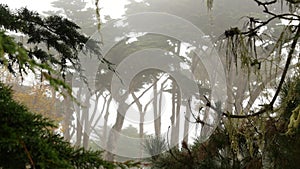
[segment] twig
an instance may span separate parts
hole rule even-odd
[[[203,126],[206,125],[210,127],[214,127],[213,126],[207,123],[200,119],[200,113],[203,108],[204,107],[200,107],[199,109],[198,116],[195,116],[193,112],[192,111],[190,104],[190,99],[188,99],[188,106],[192,115],[195,120],[195,122],[190,121],[185,115],[185,119],[191,123],[199,123]]]
[[[169,137],[168,137],[170,129],[170,125],[168,128],[167,135],[167,144],[169,151],[169,152],[174,159],[178,162],[181,163],[181,162],[173,153],[170,146],[169,141]]]
[[[24,142],[25,141],[20,140],[20,142],[22,146],[23,147],[26,154],[29,160],[31,165],[33,168],[34,169],[35,169],[35,166],[32,158],[29,151],[28,150]]]

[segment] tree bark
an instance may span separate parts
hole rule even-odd
[[[172,114],[170,118],[171,122],[171,141],[170,141],[172,146],[176,144],[175,131],[175,124],[176,108],[176,100],[175,96],[176,98],[175,85],[173,80],[172,84],[173,82],[172,90],[171,95],[172,93]]]
[[[186,118],[184,122],[184,138],[183,140],[187,143],[188,143],[189,131],[189,123],[191,123],[187,120],[190,120],[191,111],[190,113],[188,106],[189,102],[186,102],[186,109],[185,118]]]
[[[69,142],[70,142],[71,138],[71,134],[70,132],[71,126],[72,114],[73,116],[72,102],[70,98],[70,96],[66,96],[68,97],[65,97],[63,103],[64,103],[63,108],[64,106],[64,111],[63,128],[63,135],[65,140]],[[72,85],[71,81],[72,79],[72,75],[70,74],[69,73],[66,77],[66,83],[72,87],[71,85]],[[52,92],[54,96],[55,94],[55,92],[53,88]]]
[[[158,113],[157,106],[158,106],[157,103],[157,81],[153,83],[156,83],[153,86],[153,105],[154,121],[155,135],[158,136],[160,135],[160,125],[159,127],[160,123],[159,125],[160,121],[160,117]]]
[[[112,100],[112,99],[111,95],[107,102],[106,111],[106,112],[104,116],[104,120],[103,133],[103,142],[104,140],[103,145],[103,147],[107,148],[107,142],[106,144],[107,135],[107,131],[108,127],[107,123],[108,123],[109,110],[109,106]]]
[[[177,144],[179,143],[180,125],[180,115],[181,99],[181,95],[180,90],[179,92],[177,85],[176,87],[176,111],[175,109],[176,113],[176,117],[175,130],[175,137],[174,135],[175,140],[174,140],[176,143]]]
[[[116,147],[116,144],[118,140],[118,135],[120,132],[122,128],[127,110],[129,109],[130,105],[128,105],[125,101],[128,95],[128,93],[126,93],[122,96],[121,101],[123,101],[119,103],[119,106],[117,112],[117,116],[116,121],[111,130],[109,136],[107,143],[107,150],[106,159],[109,161],[113,161],[114,159],[114,155],[113,153]]]

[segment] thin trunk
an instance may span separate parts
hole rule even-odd
[[[180,119],[180,114],[181,98],[181,94],[179,88],[174,79],[173,84],[176,84],[175,86],[174,87],[175,91],[172,92],[174,92],[176,97],[175,98],[176,106],[175,113],[176,117],[175,115],[176,120],[175,127],[174,136],[174,140],[176,144],[176,146],[179,142]],[[181,43],[181,41],[177,41],[177,52],[176,52],[178,56],[180,55]]]
[[[158,136],[160,135],[160,130],[159,126],[160,120],[157,109],[158,104],[157,106],[157,83],[156,81],[153,87],[153,107],[154,119],[155,131],[155,135]]]
[[[83,132],[83,125],[82,127],[83,122],[82,119],[83,119],[80,112],[81,112],[80,106],[75,106],[77,107],[77,111],[75,108],[76,114],[76,139],[75,146],[76,146],[80,147],[81,145],[82,136]],[[80,88],[77,94],[77,98],[79,98],[80,95],[81,97],[82,89],[83,88]]]
[[[191,112],[190,113],[188,106],[190,105],[187,105],[188,104],[190,103],[188,102],[186,102],[186,103],[186,107],[185,105],[186,109],[185,118],[188,119],[188,120],[185,120],[184,123],[184,140],[187,144],[188,143],[189,131],[189,123],[191,122],[187,121],[191,119],[190,118]]]
[[[176,117],[175,132],[175,140],[177,144],[179,143],[179,139],[180,127],[180,114],[181,98],[181,94],[176,85],[176,90],[177,88],[176,93]]]
[[[117,111],[118,112],[117,115],[116,121],[111,130],[109,136],[107,143],[107,151],[106,158],[108,161],[112,161],[114,160],[114,156],[113,152],[115,151],[117,141],[118,141],[119,134],[122,128],[124,121],[125,116],[127,111],[130,106],[130,105],[127,104],[123,102],[124,103],[120,103],[120,104]]]
[[[109,112],[109,106],[112,100],[112,97],[110,97],[107,102],[106,111],[106,112],[104,116],[104,120],[103,133],[103,140],[102,138],[103,142],[103,147],[107,148],[105,147],[107,147],[106,141],[107,137],[107,128],[109,127],[107,127]]]
[[[85,107],[83,109],[82,114],[83,112],[82,116],[84,120],[84,124],[83,137],[83,147],[86,149],[88,149],[89,141],[90,132],[89,134],[90,126],[89,112],[90,108],[90,98],[91,98],[88,92],[86,95]]]
[[[143,112],[142,107],[142,105],[137,97],[134,92],[131,93],[133,98],[134,99],[139,111],[140,120],[139,121],[139,136],[140,140],[142,140],[144,131],[144,128],[143,123],[144,125],[144,120],[145,112]],[[140,149],[139,153],[139,157],[142,157],[142,149]]]
[[[65,140],[69,142],[71,139],[71,135],[70,131],[71,127],[71,122],[73,111],[72,106],[73,108],[71,100],[69,96],[67,96],[63,102],[64,103],[63,108],[64,106],[64,112],[63,127],[63,135]],[[71,82],[72,78],[72,74],[67,74],[66,79],[66,83],[70,85],[72,84]],[[54,96],[53,96],[55,99],[55,92],[53,88],[52,92]],[[70,87],[72,87],[71,85]]]
[[[139,135],[141,139],[143,136],[143,128],[144,118],[144,114],[142,109],[142,105],[137,97],[134,92],[131,93],[133,98],[134,99],[139,111],[140,116],[139,127]]]
[[[116,144],[118,140],[118,136],[122,128],[124,121],[125,116],[127,111],[131,105],[132,105],[136,102],[136,98],[135,100],[129,104],[125,103],[125,101],[128,97],[131,92],[130,90],[129,92],[127,92],[120,98],[119,102],[119,106],[117,112],[117,116],[116,121],[111,130],[107,143],[107,150],[106,159],[109,161],[113,161],[114,159],[114,155],[113,153],[116,147]],[[153,85],[150,85],[137,99],[140,99],[147,91],[151,89]],[[154,82],[155,84],[161,77]]]
[[[159,136],[161,133],[161,117],[162,111],[161,113],[162,109],[161,111],[162,105],[162,101],[163,89],[163,85],[162,83],[161,88],[159,93],[159,97],[158,110],[158,115],[155,125],[158,125],[154,127],[157,127],[157,130]]]
[[[82,128],[83,129],[79,118],[77,116],[77,120],[76,123],[77,121],[76,134],[76,139],[75,146],[80,147],[81,145],[82,132]]]
[[[144,125],[144,117],[147,111],[148,107],[153,100],[153,97],[145,106],[140,118],[140,122],[142,123],[139,123],[143,125],[141,127],[140,138],[141,138],[140,141],[141,141],[140,145],[144,144],[143,143],[144,133],[143,123]],[[140,152],[140,156],[142,159],[143,154],[143,150],[141,147]]]
[[[160,90],[158,96],[159,94],[158,110],[158,116],[156,121],[157,122],[153,124],[156,125],[153,127],[158,129],[157,130],[158,135],[156,136],[160,136],[161,132],[161,122],[162,106],[162,100],[163,92],[165,87],[164,86],[165,84],[168,80],[168,78],[164,80],[161,84]]]
[[[172,90],[171,95],[172,93],[172,114],[170,119],[171,121],[171,146],[175,145],[176,144],[175,137],[175,123],[176,109],[175,104],[176,106],[176,100],[175,98],[176,92],[174,92],[175,90],[175,85],[173,80],[172,84],[173,82]]]
[[[102,108],[100,114],[97,119],[96,119],[94,123],[91,127],[91,131],[94,131],[95,129],[95,128],[100,120],[104,112],[106,103],[107,103],[107,99],[108,95],[104,97],[104,100]],[[94,110],[93,116],[94,114],[95,116],[96,111],[98,106],[96,106]],[[99,101],[95,102],[98,103],[98,102]],[[93,119],[92,117],[91,119]]]
[[[71,101],[69,97],[65,97],[64,103],[63,108],[64,106],[64,117],[62,126],[63,130],[63,135],[65,140],[69,142],[71,139],[70,128],[71,130],[71,119],[73,112],[71,106],[72,108],[71,103]]]
[[[140,119],[139,128],[140,128],[139,132],[139,136],[142,140],[144,133],[144,125],[143,127],[144,122],[145,112],[141,112],[140,115]]]
[[[140,145],[144,144],[143,143],[144,133],[144,125],[143,127],[145,115],[146,112],[141,112],[140,115],[139,131]],[[141,147],[139,150],[139,157],[142,158],[143,154],[143,150]]]

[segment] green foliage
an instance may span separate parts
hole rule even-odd
[[[288,79],[288,80],[283,87],[281,94],[281,102],[280,111],[282,118],[285,122],[286,123],[282,124],[285,128],[289,128],[288,129],[287,133],[290,134],[297,132],[299,124],[299,117],[300,97],[300,77],[298,76],[296,77],[291,78],[293,79]]]
[[[212,135],[209,140],[203,143],[200,138],[195,140],[194,145],[187,145],[183,142],[181,148],[174,148],[152,160],[152,168],[213,168],[224,169],[222,168],[248,169],[273,168],[278,169],[283,168],[288,169],[299,168],[300,146],[300,94],[299,58],[299,34],[300,30],[299,1],[276,1],[264,1],[254,0],[257,5],[263,8],[263,12],[269,16],[262,19],[251,17],[246,17],[247,21],[243,28],[234,27],[224,32],[220,45],[220,51],[224,52],[228,72],[235,68],[237,74],[241,71],[247,70],[249,80],[255,79],[255,83],[266,83],[261,79],[268,79],[266,77],[279,74],[276,83],[275,93],[266,108],[263,108],[256,112],[248,110],[247,112],[223,112],[224,117],[216,130]],[[291,11],[284,10],[277,14],[272,8],[278,2],[286,2]],[[290,24],[272,25],[283,20],[290,21]],[[276,101],[280,95],[280,103],[278,106]],[[270,89],[269,86],[263,86],[266,90]],[[292,73],[292,78],[285,81]],[[262,42],[263,45],[259,45],[255,42]],[[238,102],[231,103],[236,107]],[[248,89],[250,93],[256,91]],[[266,31],[261,29],[266,26]],[[226,113],[235,114],[231,116]],[[267,80],[267,85],[271,80]],[[245,97],[242,95],[235,97]],[[241,107],[241,111],[246,110]],[[270,32],[271,28],[275,30]]]
[[[82,148],[73,147],[70,143],[66,141],[58,134],[54,133],[55,126],[53,121],[43,117],[41,115],[32,113],[24,106],[12,99],[12,90],[1,82],[0,85],[0,130],[0,168],[7,169],[23,168],[28,167],[37,169],[41,168],[45,169],[49,168],[64,169],[90,169],[102,167],[109,169],[121,167],[120,168],[138,167],[141,163],[133,161],[128,161],[121,163],[109,162],[102,159],[102,151],[98,151],[86,150]]]
[[[156,160],[160,154],[167,150],[166,142],[165,138],[164,138],[160,136],[150,136],[152,135],[148,136],[143,145],[145,149],[147,154],[151,155],[152,159]]]
[[[13,43],[14,39],[9,39],[13,45],[8,46],[10,50],[5,50],[1,52],[8,54],[9,60],[9,67],[13,67],[15,63],[21,72],[25,72],[25,66],[30,68],[31,64],[19,64],[21,57],[25,59],[25,55],[28,55],[26,61],[30,60],[40,63],[44,63],[50,67],[52,67],[48,65],[56,64],[60,66],[61,71],[66,71],[67,66],[66,62],[70,61],[75,67],[78,62],[77,54],[83,47],[88,38],[78,32],[79,27],[75,24],[66,19],[58,16],[50,16],[46,18],[42,18],[38,13],[32,12],[25,8],[22,9],[16,12],[18,13],[13,13],[9,10],[7,6],[0,4],[0,11],[1,15],[0,24],[2,27],[2,31],[6,30],[18,32],[28,36],[27,43],[34,46],[28,50],[20,43]],[[61,56],[55,56],[42,48],[42,44],[45,44],[48,50],[55,49]],[[22,49],[23,53],[17,53],[15,48]],[[12,69],[8,69],[13,73],[16,72]]]
[[[71,90],[63,81],[66,74],[70,73],[71,69],[81,73],[82,72],[78,56],[79,52],[88,53],[98,57],[99,61],[108,66],[110,70],[114,70],[111,63],[102,57],[100,51],[99,42],[92,40],[79,32],[80,27],[67,19],[60,16],[52,15],[44,18],[37,13],[24,8],[12,13],[6,5],[0,4],[0,65],[7,67],[10,72],[14,74],[18,72],[21,75],[29,73],[26,71],[31,70],[34,74],[37,70],[44,73],[41,74],[45,79],[50,81],[51,85],[57,89],[62,88],[67,90],[70,95]],[[6,33],[7,31],[19,33],[25,36],[27,40],[26,44],[23,44],[17,41]],[[85,80],[84,76],[82,75],[82,80]],[[89,41],[89,45],[84,45]]]
[[[174,148],[169,151],[151,159],[153,169],[154,168],[203,168],[230,169],[234,168],[239,169],[245,168],[254,169],[269,168],[282,169],[280,168],[291,169],[296,168],[300,165],[299,161],[300,153],[300,129],[297,117],[293,119],[299,113],[300,97],[300,76],[297,75],[286,82],[280,96],[280,104],[276,112],[271,116],[254,117],[242,119],[223,119],[223,124],[218,127],[208,141],[202,143],[201,138],[195,140],[193,145],[186,146],[182,144],[182,149]],[[293,125],[291,128],[291,122]]]
[[[241,169],[245,168],[249,169],[274,168],[281,168],[290,169],[297,168],[299,165],[300,150],[296,147],[300,147],[300,136],[299,132],[293,135],[285,135],[283,131],[288,128],[282,129],[277,123],[281,123],[285,121],[277,121],[273,120],[265,120],[266,130],[264,133],[246,130],[244,127],[238,127],[234,137],[230,137],[227,129],[222,127],[217,129],[207,142],[202,143],[200,139],[196,139],[193,145],[186,147],[182,145],[182,149],[174,148],[156,157],[151,159],[152,164],[152,168],[168,168],[179,169],[183,168],[192,169],[204,169],[208,168],[221,169]],[[236,146],[231,145],[234,139]],[[249,138],[249,133],[254,138]],[[248,142],[248,140],[252,140],[252,142]]]
[[[89,169],[94,168],[98,168],[101,166],[105,168],[114,168],[117,166],[112,163],[104,161],[101,156],[101,151],[95,151],[85,150],[82,148],[73,148],[70,143],[63,140],[61,136],[52,131],[55,126],[52,121],[39,115],[29,112],[27,108],[12,100],[12,91],[8,87],[1,83],[0,86],[0,106],[1,112],[0,117],[0,168],[24,168],[29,165],[32,168],[85,168]]]

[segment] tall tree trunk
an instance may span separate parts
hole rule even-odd
[[[171,144],[172,146],[176,144],[175,133],[175,124],[176,108],[176,97],[175,86],[174,81],[172,81],[173,85],[172,83],[172,91],[171,89],[172,93],[171,91],[172,97],[172,114],[170,118],[171,122]]]
[[[188,143],[189,131],[189,123],[191,122],[187,121],[190,120],[190,117],[191,113],[188,107],[189,102],[186,102],[186,107],[185,105],[186,109],[185,117],[186,119],[185,118],[184,125],[184,140],[187,144]],[[187,119],[188,119],[189,120],[185,120]]]
[[[82,131],[83,130],[82,123],[80,121],[81,119],[77,117],[77,122],[76,120],[77,125],[76,130],[76,139],[75,146],[80,147],[81,146],[82,134],[83,134]]]
[[[140,121],[139,126],[140,130],[139,131],[140,145],[144,144],[143,143],[144,133],[144,125],[143,127],[145,115],[146,112],[141,112],[140,115]],[[142,147],[139,151],[139,156],[141,159],[143,155],[143,151]]]
[[[133,91],[132,94],[131,92],[133,98],[135,101],[136,105],[137,105],[140,116],[139,127],[139,133],[141,139],[143,136],[143,128],[144,118],[144,114],[143,110],[142,105],[137,97]]]
[[[107,128],[108,124],[107,126],[108,121],[109,111],[109,107],[112,100],[112,99],[111,95],[107,102],[106,111],[105,116],[104,114],[104,119],[103,134],[103,142],[104,140],[103,145],[103,147],[107,148],[106,140],[107,138],[107,132],[108,126]]]
[[[84,120],[84,124],[83,137],[83,146],[86,150],[87,148],[88,150],[89,140],[90,133],[89,133],[91,125],[90,123],[89,114],[91,104],[90,103],[90,99],[91,97],[89,93],[86,93],[85,102],[84,108],[81,109],[83,109],[82,114],[83,112],[82,116]]]
[[[128,109],[129,109],[130,105],[128,105],[125,101],[128,95],[129,94],[124,94],[121,100],[123,100],[123,101],[119,103],[119,106],[117,112],[117,116],[116,121],[111,130],[109,136],[107,143],[107,150],[106,159],[109,161],[113,161],[114,159],[114,155],[113,153],[116,147],[116,144],[118,140],[119,134],[122,128],[124,121],[125,116]]]
[[[131,105],[135,103],[137,100],[135,99],[132,103],[128,104],[124,101],[128,98],[129,94],[133,91],[128,91],[120,98],[119,102],[119,106],[117,112],[117,116],[116,121],[111,130],[107,143],[107,150],[106,159],[109,161],[113,161],[114,159],[113,151],[115,150],[117,141],[118,141],[118,136],[122,128],[124,121],[125,116],[127,111]],[[147,89],[143,91],[143,93],[136,99],[140,99],[148,90],[152,88],[153,85],[150,85]],[[158,79],[154,82],[156,83],[159,79]]]
[[[65,97],[65,98],[63,102],[65,104],[63,105],[64,109],[63,107],[64,112],[63,125],[62,123],[63,133],[64,139],[69,142],[71,139],[70,129],[71,127],[71,122],[73,111],[71,107],[72,107],[71,105],[71,101],[69,96]]]
[[[81,115],[81,111],[80,106],[75,106],[78,108],[76,109],[75,107],[76,115],[76,139],[75,146],[76,146],[80,147],[81,145],[83,130],[83,119]],[[79,88],[79,90],[77,94],[77,98],[80,98],[82,92],[82,88]]]
[[[180,127],[180,114],[181,98],[181,94],[176,85],[176,116],[175,131],[175,140],[177,144],[179,143],[179,139]]]
[[[158,95],[157,90],[157,82],[158,81],[154,82],[153,89],[153,107],[154,119],[155,135],[158,136],[160,135],[160,117],[157,110],[157,93]]]
[[[161,88],[159,94],[158,110],[158,115],[155,125],[158,125],[154,127],[158,127],[157,128],[158,135],[156,136],[160,136],[161,132],[161,119],[162,111],[161,113],[162,109],[162,101],[163,89],[163,85],[162,83]]]
[[[139,136],[140,140],[142,140],[144,131],[144,125],[143,127],[144,121],[145,112],[143,112],[142,105],[137,97],[134,92],[131,93],[133,98],[134,99],[136,104],[138,108],[140,118],[139,123]],[[142,150],[140,150],[139,153],[139,157],[143,156],[142,155]]]
[[[158,110],[158,115],[154,128],[157,128],[157,132],[159,134],[155,136],[160,136],[161,132],[161,123],[162,107],[162,99],[164,88],[165,83],[169,80],[167,79],[165,80],[161,83],[160,92],[159,90],[159,95]]]
[[[71,122],[73,113],[73,109],[72,102],[70,98],[70,96],[66,96],[68,97],[65,97],[63,103],[64,103],[63,108],[64,112],[63,127],[63,135],[65,140],[69,142],[70,142],[71,138],[71,134],[70,132],[71,126]],[[71,84],[72,78],[72,74],[67,74],[66,77],[66,82],[71,88],[72,82]],[[55,95],[55,91],[53,89],[53,95]]]

